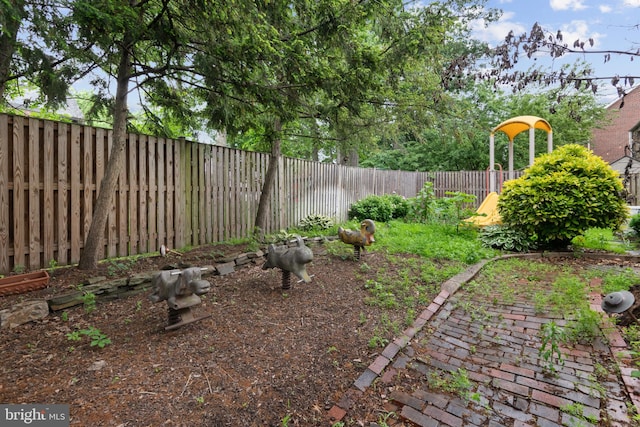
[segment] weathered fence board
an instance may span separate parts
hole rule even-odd
[[[10,240],[10,223],[9,200],[10,195],[9,188],[9,134],[8,117],[5,115],[0,115],[0,272],[7,271],[11,269],[9,262]]]

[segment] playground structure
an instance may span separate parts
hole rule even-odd
[[[490,225],[500,223],[500,216],[498,212],[497,206],[500,188],[497,188],[496,182],[495,143],[495,132],[502,132],[506,134],[509,140],[508,152],[509,160],[508,168],[509,174],[508,179],[514,179],[514,139],[520,133],[528,130],[529,134],[529,167],[533,164],[535,157],[535,130],[539,129],[547,132],[547,151],[550,153],[553,149],[553,133],[550,124],[545,120],[536,116],[530,116],[524,115],[511,118],[501,123],[492,130],[490,136],[490,164],[487,172],[489,177],[489,193],[478,209],[477,215],[471,218],[466,221],[481,226]]]
[[[533,164],[535,156],[535,129],[539,129],[547,132],[547,149],[549,153],[553,150],[553,133],[550,124],[545,120],[536,116],[519,116],[507,120],[498,125],[491,131],[490,138],[490,164],[489,166],[490,180],[489,192],[497,191],[495,175],[495,133],[500,131],[506,134],[509,139],[508,156],[509,154],[509,179],[514,179],[514,138],[523,131],[529,130],[529,167]]]
[[[354,249],[354,260],[360,260],[360,251],[365,249],[366,246],[370,246],[375,240],[374,236],[375,230],[375,223],[370,219],[364,219],[360,225],[360,230],[349,230],[339,227],[338,234],[339,239],[344,243],[353,245]]]
[[[152,280],[153,291],[149,298],[153,303],[162,301],[166,301],[168,306],[168,325],[164,330],[173,330],[190,323],[210,317],[210,314],[198,317],[194,317],[191,308],[201,303],[201,300],[199,296],[209,292],[211,286],[209,282],[201,278],[202,271],[206,269],[198,267],[193,267],[182,270],[165,270],[154,273]]]
[[[282,269],[282,289],[290,289],[290,273],[294,273],[300,280],[306,283],[311,283],[311,278],[306,270],[306,264],[313,260],[313,251],[305,245],[303,239],[299,236],[296,238],[297,242],[297,247],[286,247],[278,250],[274,244],[269,245],[265,263],[262,268],[264,270],[276,267]]]

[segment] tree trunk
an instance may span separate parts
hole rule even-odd
[[[274,122],[274,137],[271,142],[271,156],[261,193],[255,220],[255,231],[256,237],[262,240],[266,227],[269,201],[270,196],[273,189],[278,171],[279,160],[281,156],[281,140],[280,136],[281,128],[281,122],[277,117]]]
[[[97,197],[91,224],[79,262],[79,269],[83,270],[96,268],[98,263],[99,250],[103,243],[108,215],[111,209],[124,156],[126,145],[126,131],[128,110],[127,101],[131,62],[130,51],[125,43],[121,49],[121,56],[118,70],[113,129],[113,144],[107,164],[104,176],[100,185],[100,189]]]
[[[0,101],[4,98],[7,80],[10,74],[11,61],[15,52],[17,36],[24,14],[24,1],[20,0],[11,1],[13,7],[11,11],[6,11],[2,13],[10,13],[5,18],[5,26],[0,34]]]

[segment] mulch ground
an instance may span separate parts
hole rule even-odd
[[[314,249],[314,261],[306,267],[313,280],[308,284],[294,282],[290,290],[282,290],[282,274],[278,269],[262,270],[262,258],[226,276],[207,276],[213,288],[194,309],[194,314],[211,316],[173,331],[164,331],[168,321],[167,303],[150,303],[147,293],[98,304],[96,310],[88,314],[82,306],[54,313],[46,319],[3,331],[0,402],[25,403],[69,404],[73,426],[236,426],[327,425],[327,413],[381,349],[369,348],[368,341],[381,330],[379,310],[363,303],[368,294],[363,283],[375,276],[378,268],[392,268],[379,253],[367,253],[360,262],[327,255],[320,245]],[[143,258],[133,263],[104,263],[99,271],[85,272],[70,267],[53,271],[48,289],[27,294],[0,298],[0,310],[20,300],[60,294],[95,276],[130,276],[139,272],[159,270],[168,265],[210,265],[223,256],[227,258],[244,251],[244,247],[219,245],[195,249],[181,256]],[[112,341],[103,348],[92,347],[87,336],[81,341],[70,341],[66,334],[94,327]],[[391,312],[384,322],[396,320]]]

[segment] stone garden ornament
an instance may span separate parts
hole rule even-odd
[[[195,318],[190,308],[201,303],[200,295],[203,295],[209,292],[211,286],[209,282],[201,278],[202,271],[207,270],[199,267],[193,267],[182,270],[165,270],[154,273],[152,280],[152,293],[149,298],[154,303],[162,301],[166,301],[168,308],[168,325],[164,330],[172,330],[188,324],[212,316],[206,315]]]
[[[302,237],[296,237],[297,245],[294,247],[276,248],[274,244],[269,245],[265,263],[262,268],[264,270],[276,267],[282,269],[282,289],[290,289],[290,273],[294,274],[302,281],[306,283],[311,283],[311,278],[306,270],[306,264],[310,263],[313,259],[313,251],[305,245]]]

